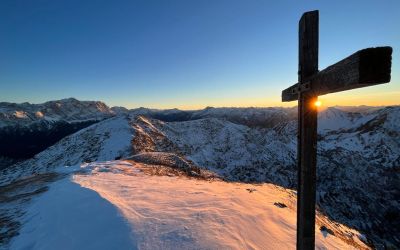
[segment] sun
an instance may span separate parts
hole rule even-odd
[[[322,102],[318,100],[317,101],[316,100],[314,104],[316,107],[320,107],[322,104]]]

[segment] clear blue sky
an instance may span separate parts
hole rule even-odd
[[[111,106],[118,105],[130,107],[189,108],[199,108],[207,106],[279,106],[281,90],[297,81],[298,22],[303,12],[316,9],[320,10],[320,70],[362,48],[384,45],[391,45],[394,49],[391,83],[336,95],[329,99],[328,104],[351,104],[345,100],[353,100],[354,104],[387,104],[388,99],[400,104],[400,1],[262,1],[208,0],[157,1],[47,0],[1,0],[0,8],[0,101],[37,103],[49,100],[71,97],[87,100],[102,100]]]

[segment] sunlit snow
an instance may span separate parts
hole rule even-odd
[[[29,208],[20,234],[11,241],[11,249],[184,249],[294,249],[295,243],[296,212],[291,208],[293,192],[270,184],[255,185],[218,181],[207,181],[181,176],[161,176],[145,174],[139,164],[122,161],[113,161],[109,162],[96,162],[79,166],[57,169],[61,173],[73,172],[72,175],[50,185],[50,190],[37,198]],[[331,234],[324,234],[316,228],[317,248],[322,249],[349,249],[348,245]],[[283,203],[289,206],[283,209],[273,204],[277,202]]]

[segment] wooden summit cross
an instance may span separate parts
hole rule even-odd
[[[315,248],[315,217],[316,183],[317,129],[317,116],[318,110],[315,104],[319,95],[337,92],[379,84],[390,82],[392,47],[386,47],[370,48],[361,50],[331,66],[321,71],[318,71],[318,32],[319,20],[318,10],[304,13],[299,22],[299,62],[298,83],[286,89],[282,93],[282,102],[298,100],[298,177],[297,220],[297,249],[305,249],[310,250]]]

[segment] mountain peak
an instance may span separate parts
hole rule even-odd
[[[67,122],[80,120],[101,119],[114,115],[114,113],[105,103],[98,101],[80,101],[73,97],[64,99],[50,101],[40,104],[20,103],[22,104],[14,103],[0,103],[0,122],[6,122],[13,123],[14,118],[20,118],[20,115],[14,115],[17,114],[25,114],[24,117],[29,117],[30,121],[34,122],[38,119],[63,120],[67,121]]]

